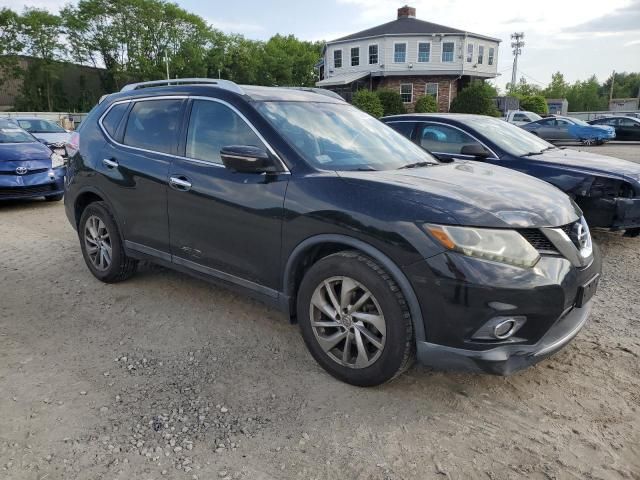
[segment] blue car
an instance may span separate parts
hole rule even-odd
[[[585,145],[601,145],[607,141],[615,139],[616,135],[616,131],[613,127],[606,125],[591,125],[581,120],[569,117],[565,117],[555,116],[534,121],[520,126],[524,129],[539,137],[548,141],[578,141]]]
[[[63,157],[53,152],[34,137],[9,120],[0,120],[0,200],[19,199],[39,197],[43,197],[48,201],[58,201],[62,199],[64,194],[64,178],[66,171]]]
[[[410,114],[386,117],[381,120],[440,159],[447,161],[455,159],[474,160],[501,166],[525,173],[551,183],[572,197],[581,208],[590,226],[624,231],[627,236],[640,236],[640,164],[602,155],[555,146],[542,139],[500,119],[477,115],[455,114]]]

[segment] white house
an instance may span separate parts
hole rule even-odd
[[[410,111],[420,96],[428,94],[436,97],[440,111],[448,111],[451,102],[459,90],[473,79],[489,79],[497,76],[497,71],[499,39],[436,24],[416,19],[416,8],[405,6],[398,9],[396,20],[328,42],[325,46],[320,64],[320,80],[316,86],[334,90],[350,101],[353,92],[363,88],[374,90],[380,88],[390,88],[399,91]]]

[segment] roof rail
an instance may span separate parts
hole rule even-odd
[[[311,87],[281,87],[284,88],[305,91],[322,95],[334,98],[340,100],[345,101],[344,98],[337,93],[333,91],[327,89]]]
[[[241,95],[245,93],[236,83],[228,80],[204,78],[184,78],[182,79],[171,79],[151,81],[142,82],[125,85],[120,91],[122,92],[135,90],[149,87],[177,85],[185,85],[204,84],[214,86],[237,93]]]

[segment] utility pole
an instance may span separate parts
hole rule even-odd
[[[612,73],[611,82],[610,92],[609,99],[609,103],[608,110],[609,108],[610,110],[613,97],[613,93],[615,80],[615,69]]]
[[[166,79],[168,80],[170,79],[169,68],[169,61],[166,50],[164,53],[164,59],[166,67]]]
[[[513,49],[514,58],[512,72],[511,87],[511,91],[515,90],[516,85],[517,67],[518,57],[522,52],[522,48],[525,44],[523,40],[524,36],[524,32],[516,32],[511,35],[512,42],[511,46]]]

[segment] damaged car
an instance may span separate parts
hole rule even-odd
[[[575,118],[555,116],[538,120],[520,126],[521,128],[539,137],[549,141],[578,141],[585,145],[601,145],[608,141],[616,138],[616,131],[613,127],[606,125],[591,125],[581,120]]]
[[[590,226],[625,232],[627,236],[640,236],[640,164],[607,156],[555,146],[520,128],[498,119],[479,115],[457,114],[409,114],[386,117],[381,120],[386,123],[440,159],[445,160],[459,159],[481,161],[520,171],[551,183],[571,196],[581,208]]]

